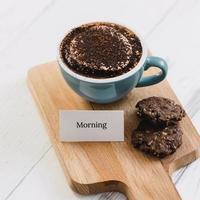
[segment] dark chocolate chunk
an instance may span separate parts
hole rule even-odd
[[[136,104],[136,108],[138,108],[137,115],[141,118],[149,121],[154,124],[167,125],[175,124],[176,123],[182,119],[185,115],[185,112],[181,106],[177,104],[172,100],[167,98],[153,96],[142,100],[140,101]]]
[[[162,158],[175,152],[177,149],[182,143],[182,131],[179,125],[180,124],[171,125],[166,127],[160,126],[160,127],[152,125],[152,124],[146,121],[141,121],[139,125],[136,130],[133,131],[132,136],[132,142],[133,146],[146,153],[150,155],[155,156],[159,158]]]

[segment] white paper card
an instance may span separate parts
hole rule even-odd
[[[59,136],[61,141],[71,142],[92,141],[124,141],[124,111],[120,111],[106,110],[107,111],[97,110],[94,111],[90,110],[61,110],[59,114]]]

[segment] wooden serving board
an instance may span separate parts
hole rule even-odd
[[[108,191],[118,191],[123,193],[131,200],[135,199],[139,200],[144,199],[162,200],[167,199],[181,199],[175,188],[169,176],[173,171],[195,160],[200,154],[200,139],[188,116],[182,120],[181,125],[184,133],[182,146],[173,155],[161,160],[147,156],[137,150],[131,146],[130,139],[132,130],[137,126],[138,122],[135,112],[135,105],[137,101],[143,98],[155,95],[167,97],[178,101],[174,93],[166,80],[161,83],[154,86],[136,89],[123,99],[115,103],[104,105],[100,105],[88,102],[80,97],[71,90],[62,77],[56,62],[51,62],[46,64],[40,65],[33,68],[28,72],[28,82],[30,89],[44,120],[48,133],[70,185],[74,190],[82,194],[89,194]],[[125,142],[105,142],[63,143],[58,140],[58,114],[60,109],[81,109],[92,109],[96,110],[111,109],[125,110]],[[148,70],[148,74],[153,72]]]

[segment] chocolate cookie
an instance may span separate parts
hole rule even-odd
[[[178,147],[182,144],[182,131],[179,125],[180,124],[171,125],[167,127],[160,126],[160,127],[153,126],[153,125],[146,121],[141,121],[139,125],[136,130],[133,131],[132,136],[132,142],[133,146],[146,153],[159,158],[162,158],[175,152]]]
[[[169,125],[174,124],[181,120],[185,115],[185,112],[181,106],[177,104],[172,100],[167,98],[153,96],[142,100],[140,101],[136,104],[136,108],[138,108],[137,114],[140,118],[145,119],[153,123],[154,124]]]

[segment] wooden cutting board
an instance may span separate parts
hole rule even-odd
[[[154,86],[136,89],[123,99],[115,103],[104,105],[100,105],[88,102],[80,97],[71,90],[62,77],[56,62],[51,62],[46,64],[40,65],[33,68],[28,72],[28,84],[32,94],[36,102],[48,131],[49,136],[71,187],[76,191],[82,194],[89,194],[108,191],[118,191],[123,193],[131,200],[135,199],[139,200],[144,199],[162,200],[167,199],[181,199],[175,188],[169,176],[173,171],[195,160],[200,154],[200,139],[188,116],[182,120],[181,125],[184,133],[182,146],[173,155],[161,160],[147,156],[137,150],[131,146],[130,139],[132,129],[136,127],[138,122],[135,112],[135,105],[137,101],[143,98],[155,95],[167,97],[178,101],[174,93],[166,80],[161,83]],[[58,114],[60,109],[74,110],[89,109],[99,110],[110,109],[117,109],[125,111],[125,142],[104,142],[94,143],[90,142],[78,143],[63,143],[58,140]],[[148,70],[148,74],[152,73],[155,70]]]

